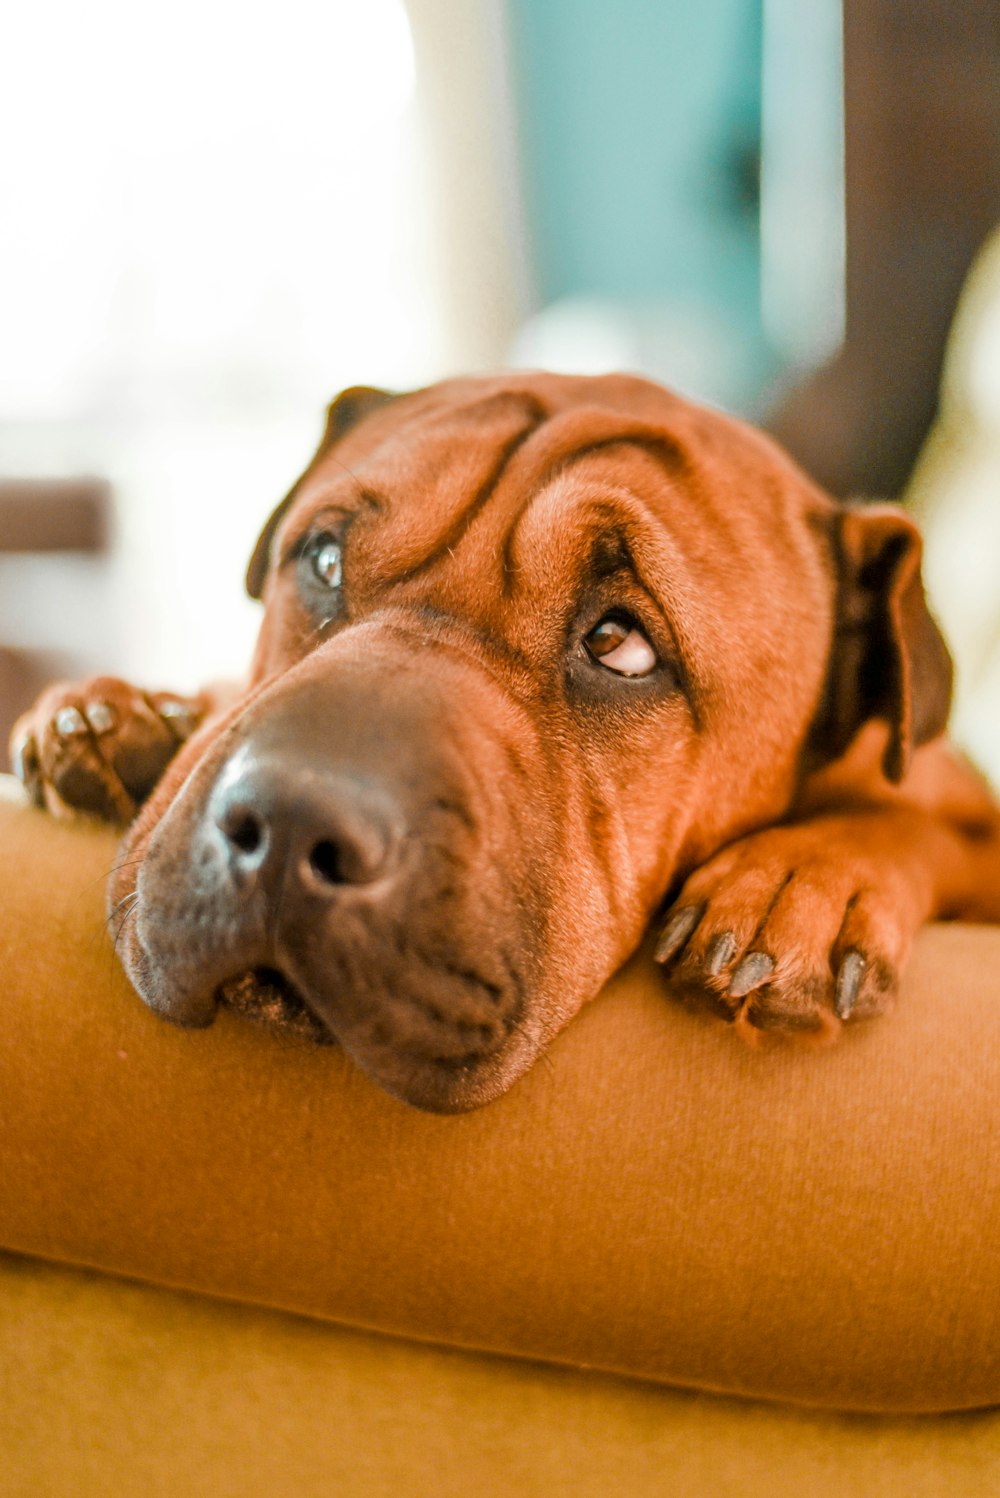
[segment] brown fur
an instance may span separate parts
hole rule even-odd
[[[112,816],[139,810],[110,889],[125,967],[148,1004],[181,1024],[209,1023],[219,998],[280,1020],[287,985],[286,1021],[338,1040],[379,1083],[414,1105],[446,1111],[475,1107],[504,1092],[637,946],[668,895],[674,903],[659,949],[676,992],[750,1031],[827,1034],[890,1003],[916,926],[934,915],[1000,920],[1000,812],[986,787],[943,741],[951,664],[922,597],[918,533],[901,511],[836,506],[761,434],[638,379],[508,375],[456,381],[400,398],[355,389],[333,405],[321,449],[263,534],[247,579],[266,607],[248,688],[223,710],[192,704],[204,724],[180,749],[122,787],[115,754],[134,728],[120,682],[55,689],[22,724],[17,737],[26,780],[57,811],[68,801]],[[365,866],[321,891],[239,869],[217,832],[232,809],[221,790],[240,771],[288,764],[291,787],[336,777],[337,843]],[[650,677],[620,678],[588,656],[582,637],[610,610],[625,610],[642,625],[662,664]],[[327,624],[296,559],[310,533],[336,529],[344,538],[343,612]],[[121,731],[63,736],[53,726],[60,707],[115,700]]]

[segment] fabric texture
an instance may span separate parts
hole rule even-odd
[[[591,1498],[675,1494],[691,1498],[775,1498],[788,1494],[822,1498],[993,1498],[1000,1483],[1000,1412],[941,1417],[837,1416],[686,1393],[617,1378],[440,1349],[0,1255],[0,1489],[7,1498],[243,1498],[250,1492],[289,1498],[466,1498]]]
[[[844,1410],[907,1412],[968,1409],[1000,1402],[1000,930],[937,926],[921,937],[897,1012],[821,1050],[783,1043],[751,1051],[721,1024],[692,1016],[671,1000],[654,965],[642,955],[591,1004],[513,1092],[479,1112],[452,1118],[418,1114],[380,1092],[335,1049],[306,1049],[223,1015],[209,1031],[181,1032],[147,1012],[118,971],[104,925],[104,880],[115,856],[114,836],[94,827],[57,825],[9,792],[0,802],[4,881],[0,936],[0,1247],[421,1340],[609,1370],[687,1387]]]

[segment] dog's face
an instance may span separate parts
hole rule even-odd
[[[836,508],[760,435],[634,378],[513,377],[456,382],[393,400],[357,391],[335,403],[322,449],[262,537],[250,574],[267,607],[249,689],[238,705],[188,743],[134,826],[111,900],[138,892],[135,915],[120,931],[126,969],[150,1006],[182,1024],[208,1024],[220,1001],[305,1034],[338,1040],[372,1078],[404,1101],[436,1111],[468,1110],[503,1093],[634,948],[672,883],[726,840],[781,816],[792,802],[822,712],[834,737],[878,701],[832,708],[831,644],[845,588]]]

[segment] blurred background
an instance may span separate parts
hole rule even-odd
[[[155,8],[114,0],[46,0],[4,12],[0,53],[0,736],[47,679],[102,670],[181,691],[246,669],[258,620],[241,587],[245,563],[262,522],[312,453],[328,399],[354,382],[404,389],[453,373],[516,364],[582,371],[631,368],[771,427],[835,494],[910,498],[929,530],[933,597],[960,654],[959,735],[1000,775],[1000,252],[987,251],[948,345],[962,282],[1000,217],[1000,10],[993,0],[629,0],[285,0],[280,8],[195,0]],[[943,367],[946,396],[931,440]]]

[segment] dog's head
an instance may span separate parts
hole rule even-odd
[[[885,773],[899,779],[912,746],[940,730],[947,703],[947,657],[922,601],[916,533],[897,512],[845,511],[822,494],[763,436],[633,377],[510,376],[449,383],[402,397],[354,389],[333,404],[321,449],[266,528],[250,566],[249,587],[266,608],[248,692],[184,748],[134,826],[111,900],[139,893],[120,943],[128,973],[151,1007],[182,1024],[208,1024],[220,1000],[318,1038],[334,1038],[386,1089],[412,1104],[445,1112],[472,1108],[504,1092],[634,948],[673,882],[728,839],[785,815],[809,769],[842,751],[870,716],[889,724]]]

